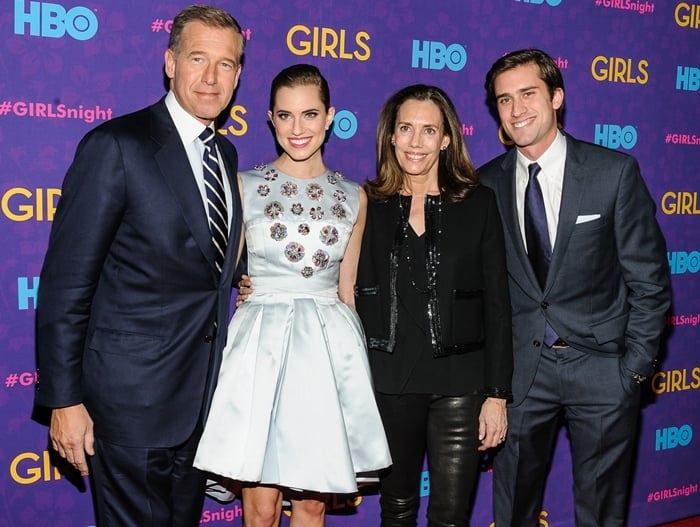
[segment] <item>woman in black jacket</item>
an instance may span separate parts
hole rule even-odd
[[[419,504],[419,492],[424,456],[428,455],[431,494],[427,513],[430,526],[468,526],[480,452],[498,445],[505,437],[507,426],[505,405],[510,396],[512,365],[511,318],[502,229],[494,196],[489,189],[480,186],[461,134],[461,125],[452,102],[440,88],[417,84],[398,91],[387,101],[381,112],[377,135],[377,178],[366,185],[370,201],[358,272],[356,306],[365,328],[375,389],[394,464],[381,483],[382,527],[415,526]]]

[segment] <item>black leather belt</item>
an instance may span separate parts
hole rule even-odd
[[[561,349],[569,347],[569,345],[567,342],[560,338],[559,338],[549,347],[552,349]]]

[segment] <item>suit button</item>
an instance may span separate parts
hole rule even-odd
[[[206,335],[204,338],[205,342],[208,343],[212,342],[213,340],[213,336],[211,335]]]
[[[541,345],[540,341],[536,340],[535,341],[534,339],[533,344],[536,347],[540,347]]]
[[[549,303],[545,301],[541,303],[541,307],[544,309],[548,309],[549,305]]]

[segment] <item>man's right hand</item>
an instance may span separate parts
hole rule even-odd
[[[93,422],[83,404],[71,406],[52,410],[49,434],[54,449],[84,476],[90,474],[87,462],[86,455],[94,456],[94,445]]]

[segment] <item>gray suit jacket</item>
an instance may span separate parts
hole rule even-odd
[[[554,328],[558,335],[578,350],[603,356],[621,356],[623,368],[645,375],[652,373],[664,324],[664,316],[670,304],[670,280],[664,239],[655,217],[655,205],[642,179],[636,159],[628,155],[574,139],[567,135],[567,153],[558,227],[551,263],[544,291],[539,285],[526,253],[517,217],[515,184],[516,154],[515,148],[478,169],[483,184],[495,190],[504,226],[508,273],[513,315],[514,371],[513,385],[514,405],[519,404],[527,394],[535,375],[542,347],[546,320]]]

